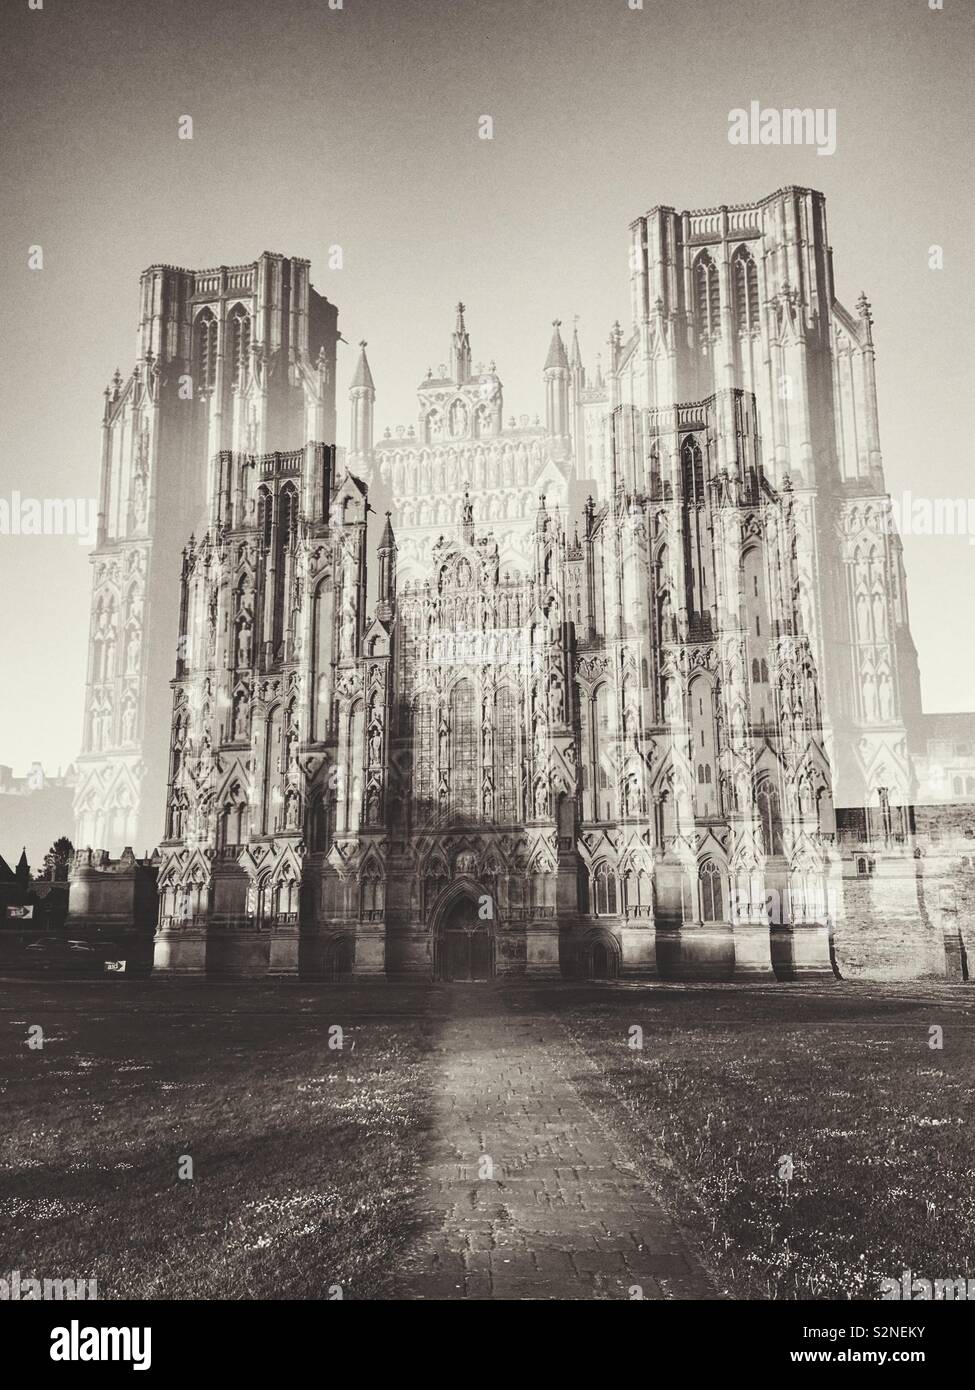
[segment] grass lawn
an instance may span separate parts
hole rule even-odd
[[[648,1168],[657,1167],[668,1204],[681,1215],[719,1281],[738,1298],[879,1298],[882,1277],[899,1277],[906,1268],[925,1278],[975,1277],[975,1013],[964,989],[840,985],[819,990],[783,986],[766,991],[664,989],[653,993],[615,991],[562,1017],[573,1036],[599,1068],[598,1090],[610,1089],[625,1112],[626,1135],[642,1152]],[[631,1024],[643,1028],[643,1048],[629,1046]],[[943,1028],[943,1048],[929,1047],[931,1025]]]
[[[334,1285],[355,1300],[376,1296],[418,1229],[415,1201],[430,1138],[441,1019],[459,1006],[449,989],[376,985],[357,988],[140,982],[89,983],[0,982],[0,1277],[97,1278],[100,1298],[327,1298]],[[877,1298],[883,1277],[975,1278],[975,1016],[967,989],[929,986],[638,987],[485,985],[476,1008],[557,1018],[546,1045],[563,1048],[572,1081],[696,1241],[721,1287],[740,1298]],[[43,1049],[28,1047],[30,1025],[44,1028]],[[343,1048],[328,1046],[332,1025],[343,1028]],[[931,1026],[943,1028],[943,1048],[929,1047]],[[193,1159],[192,1180],[178,1176],[183,1155]],[[642,1028],[642,1048],[631,1047],[633,1026]]]
[[[328,1298],[331,1286],[341,1286],[345,1297],[365,1298],[410,1232],[412,1187],[421,1138],[425,1076],[423,1028],[411,1021],[407,1035],[394,1018],[349,1020],[336,992],[303,993],[298,989],[129,985],[116,992],[104,985],[4,985],[0,1032],[0,1102],[4,1119],[0,1156],[0,1275],[19,1268],[23,1277],[97,1278],[99,1298]],[[27,1047],[28,1026],[44,1028],[43,1050]],[[328,1047],[331,1024],[344,1026],[343,1049]],[[179,1164],[185,1154],[193,1161],[193,1180],[180,1179]]]

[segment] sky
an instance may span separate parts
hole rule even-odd
[[[682,209],[751,201],[790,183],[825,192],[838,296],[851,310],[862,289],[873,303],[882,443],[890,492],[924,498],[972,496],[974,281],[965,260],[972,224],[972,97],[975,9],[967,0],[814,0],[642,0],[488,0],[284,0],[47,0],[3,5],[0,188],[0,498],[94,498],[97,488],[103,390],[117,364],[125,376],[133,366],[140,271],[159,261],[194,268],[253,261],[264,249],[310,258],[314,285],[339,306],[339,328],[350,345],[365,337],[377,389],[377,429],[415,421],[415,391],[428,366],[447,360],[456,300],[465,300],[474,361],[495,359],[505,387],[505,415],[543,411],[542,370],[553,319],[578,320],[584,356],[591,366],[615,319],[629,325],[628,224],[658,203]],[[37,759],[52,773],[80,748],[89,586],[89,550],[72,536],[0,536],[3,653],[0,689],[0,761],[21,772]],[[927,710],[975,709],[975,666],[969,632],[975,599],[975,548],[969,536],[909,536],[904,541],[911,611]],[[836,108],[836,150],[729,144],[728,113],[755,99],[770,107]],[[346,391],[356,350],[339,347],[339,444],[347,441]],[[177,139],[180,116],[193,116],[193,141]],[[343,268],[328,269],[328,247],[342,246]],[[477,138],[482,115],[492,116],[494,139]],[[43,269],[28,268],[31,246],[43,247]],[[943,247],[943,269],[931,269],[929,247]]]

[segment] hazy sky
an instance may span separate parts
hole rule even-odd
[[[140,270],[157,261],[198,268],[252,261],[265,249],[311,258],[314,284],[338,305],[345,339],[368,338],[380,425],[413,422],[418,380],[447,356],[455,300],[466,300],[474,360],[495,358],[506,388],[506,415],[542,410],[541,370],[554,317],[579,317],[584,354],[591,364],[616,317],[628,326],[627,224],[656,203],[685,208],[749,201],[792,182],[825,191],[839,296],[850,309],[863,288],[874,304],[883,445],[890,491],[925,496],[972,496],[973,276],[966,260],[972,227],[972,82],[975,24],[971,0],[946,0],[940,13],[921,0],[651,0],[639,12],[623,0],[347,0],[338,12],[324,0],[46,0],[40,12],[11,0],[3,5],[3,112],[0,289],[0,498],[95,496],[103,389],[117,363],[126,375],[133,364]],[[0,537],[3,632],[0,764],[68,763],[80,746],[89,585],[88,551],[70,537]],[[905,539],[910,599],[927,709],[975,709],[975,546],[964,536]],[[768,106],[836,107],[837,151],[729,145],[728,112],[755,99]],[[345,443],[353,348],[340,348],[340,440]],[[179,116],[194,117],[193,142],[176,139]],[[28,270],[28,246],[43,245],[44,270]],[[495,140],[476,138],[480,115],[493,116]],[[343,246],[344,269],[327,270],[329,245]],[[944,270],[928,269],[930,245],[944,246]]]

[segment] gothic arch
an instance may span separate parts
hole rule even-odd
[[[467,944],[468,962],[471,966],[470,978],[475,978],[473,963],[475,953],[486,978],[494,977],[495,969],[496,934],[498,924],[498,902],[493,894],[486,891],[480,882],[467,875],[460,875],[442,888],[430,910],[428,918],[431,936],[433,973],[436,979],[447,980],[459,977],[452,970],[457,958],[455,946],[459,944],[463,955],[465,937],[478,937],[477,947]],[[491,902],[491,916],[481,916],[481,906],[485,899]],[[453,925],[462,917],[466,917],[466,928]]]
[[[781,802],[778,791],[772,779],[766,775],[761,775],[756,784],[755,798],[758,812],[762,843],[766,856],[780,856],[784,853],[783,840],[783,824]]]
[[[616,869],[604,857],[592,866],[590,900],[592,912],[599,916],[617,916],[620,909],[620,889]]]
[[[248,371],[251,335],[251,317],[244,305],[238,301],[231,309],[228,322],[230,333],[231,383],[236,388],[246,383]]]
[[[197,316],[194,325],[194,366],[195,384],[198,391],[209,391],[214,388],[216,380],[217,348],[217,339],[218,327],[216,317],[210,308],[204,308]]]
[[[703,335],[712,336],[720,334],[720,292],[718,267],[707,250],[702,250],[694,260],[692,268],[696,314],[699,332]]]
[[[724,875],[714,857],[708,857],[700,863],[698,871],[698,884],[701,918],[702,922],[721,922],[725,920]]]
[[[759,328],[759,299],[757,267],[748,245],[742,244],[734,252],[731,265],[736,329],[741,333],[753,333]]]
[[[587,932],[580,945],[579,957],[584,978],[592,980],[614,980],[619,977],[622,961],[622,952],[619,941],[613,932],[598,927]]]
[[[693,433],[685,436],[681,444],[680,452],[682,473],[682,488],[685,502],[698,506],[703,505],[705,501],[705,488],[702,450],[697,436]]]

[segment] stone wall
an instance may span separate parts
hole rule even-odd
[[[68,937],[91,942],[110,939],[117,958],[126,960],[128,973],[148,973],[151,969],[157,913],[156,879],[159,866],[155,858],[138,860],[129,846],[118,859],[111,859],[107,851],[81,850],[76,852],[69,876]]]
[[[882,844],[868,839],[854,817],[838,827],[842,867],[841,889],[835,925],[834,946],[837,967],[843,979],[891,980],[929,978],[961,981],[967,979],[975,945],[975,806],[960,805],[922,805],[913,809],[913,832]]]

